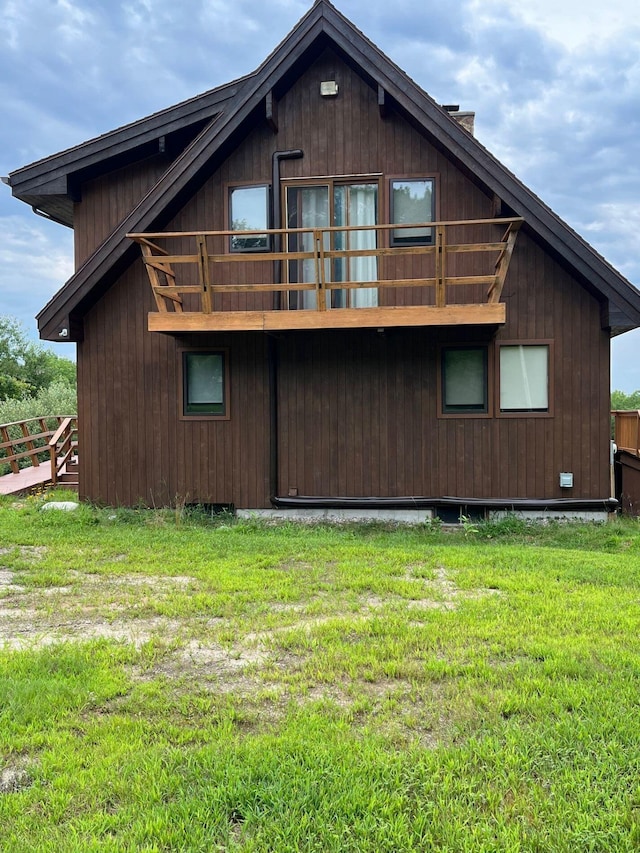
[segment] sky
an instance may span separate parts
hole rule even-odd
[[[529,4],[514,0],[336,0],[336,7],[437,101],[476,111],[476,137],[628,279],[640,287],[640,8],[636,0],[539,0]],[[0,93],[3,113],[0,128],[0,176],[254,70],[311,6],[311,0],[99,0],[0,0]],[[32,337],[37,337],[35,315],[73,272],[71,231],[34,215],[28,206],[11,197],[10,188],[0,185],[0,314],[19,317]],[[612,340],[612,387],[630,393],[640,388],[640,329]],[[53,345],[59,353],[73,357],[73,345]]]

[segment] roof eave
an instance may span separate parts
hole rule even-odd
[[[159,139],[204,121],[209,121],[223,109],[226,103],[233,99],[251,75],[244,77],[114,130],[11,172],[8,181],[14,196],[25,201],[31,196],[48,194],[47,187],[52,184],[116,156],[141,149]]]

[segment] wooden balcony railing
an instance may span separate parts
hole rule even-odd
[[[221,330],[254,330],[399,326],[504,324],[506,316],[501,296],[522,218],[505,218],[402,225],[397,224],[253,231],[222,231],[134,233],[126,235],[140,246],[158,311],[149,314],[149,330],[167,332]],[[433,288],[435,292],[428,304],[385,305],[382,298],[375,307],[329,309],[332,291],[349,292],[365,288],[387,293],[402,288]],[[334,280],[332,273],[340,258],[347,267],[353,259],[375,259],[376,280]],[[222,304],[228,294],[266,294],[277,294],[267,310],[235,310]],[[305,246],[305,250],[283,251],[228,251],[229,240],[266,236],[274,246]],[[434,242],[419,246],[389,246],[390,234],[405,228],[429,228]],[[314,307],[288,311],[291,293],[315,291]],[[483,229],[491,238],[494,225],[505,229],[500,240],[464,241],[465,229]],[[451,289],[464,285],[479,288],[478,298],[465,302],[449,298]],[[376,235],[374,248],[335,248],[338,240],[358,243],[358,234]],[[451,259],[480,255],[464,273],[453,274]],[[258,281],[253,272],[258,264],[264,279],[265,262],[271,262],[274,281]],[[451,234],[464,234],[453,240]]]
[[[612,412],[614,419],[614,440],[619,450],[624,450],[640,458],[640,410],[617,410]]]

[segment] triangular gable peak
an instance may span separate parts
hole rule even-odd
[[[137,250],[125,236],[129,233],[162,229],[211,171],[223,160],[257,114],[266,118],[266,102],[280,97],[323,49],[330,46],[377,91],[381,109],[397,110],[500,204],[504,210],[523,217],[529,232],[544,245],[604,303],[604,322],[622,331],[640,325],[640,293],[532,193],[345,18],[326,0],[319,0],[251,77],[246,77],[236,93],[167,170],[157,183],[38,315],[41,337],[60,341],[62,328],[67,340],[81,337],[81,316],[137,255]]]

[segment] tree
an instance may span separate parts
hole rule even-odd
[[[636,410],[640,409],[640,389],[628,394],[618,390],[611,391],[611,410]]]
[[[24,327],[14,318],[0,315],[0,400],[20,398],[33,395],[55,382],[63,382],[74,387],[76,380],[76,364],[68,359],[57,355],[40,344],[29,339]]]

